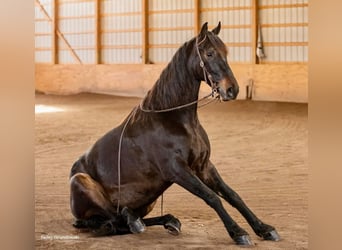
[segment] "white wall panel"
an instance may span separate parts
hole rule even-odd
[[[231,46],[230,48],[228,45],[228,59],[229,63],[233,62],[238,63],[245,63],[250,61],[251,55],[251,51],[252,53],[251,47],[235,47]]]
[[[90,64],[95,62],[95,50],[91,49],[84,50],[80,50],[76,49],[75,51],[83,64],[84,63]]]
[[[93,15],[95,14],[95,5],[94,1],[92,2],[76,2],[66,3],[59,5],[59,15],[62,17],[79,17]]]
[[[51,22],[47,21],[36,21],[35,24],[35,33],[51,33],[52,31],[51,26]]]
[[[95,23],[93,18],[83,18],[81,19],[63,19],[59,21],[59,30],[62,32],[76,32],[74,33],[93,31],[95,30]]]
[[[158,28],[177,27],[192,27],[193,25],[194,16],[193,13],[162,13],[160,14],[153,14],[149,16],[149,19],[150,27]]]
[[[103,12],[101,13],[122,13],[139,12],[142,10],[142,6],[141,5],[142,1],[140,0],[128,0],[130,1],[124,0],[108,0],[106,1],[102,1],[102,8]]]
[[[192,0],[174,0],[170,1],[160,0],[149,0],[149,6],[151,10],[156,10],[154,11],[160,10],[179,9],[193,9],[194,7],[194,1]]]
[[[74,61],[76,60],[72,57],[72,56],[70,52],[66,50],[60,50],[59,53],[59,63],[63,64],[67,64],[78,63]]]
[[[103,63],[141,63],[142,61],[141,49],[103,49],[102,51],[102,55]]]
[[[51,63],[52,60],[51,55],[52,57],[51,51],[47,50],[45,52],[45,50],[43,51],[35,51],[35,62],[44,63]]]
[[[35,48],[51,48],[52,42],[52,36],[50,35],[45,35],[43,36],[35,36]]]
[[[252,0],[201,0],[201,7],[206,8],[210,7],[215,8],[234,7],[238,7],[251,6],[252,2]]]
[[[142,28],[141,17],[140,15],[132,15],[128,16],[113,16],[103,17],[101,20],[102,29],[105,30],[114,30],[133,29],[140,29]]]
[[[141,32],[122,32],[118,33],[103,33],[102,36],[102,45],[141,45],[142,43],[142,39]]]
[[[177,50],[179,48],[151,48],[149,51],[149,57],[151,62],[153,63],[168,62],[170,61]]]
[[[95,38],[93,34],[64,34],[63,36],[72,47],[95,47]],[[58,42],[60,47],[65,48],[66,46],[65,42],[62,40],[60,38]]]
[[[180,45],[189,40],[194,36],[192,30],[177,30],[175,31],[163,31],[153,32],[153,31],[149,33],[149,39],[151,42],[152,40],[154,44],[178,44]]]

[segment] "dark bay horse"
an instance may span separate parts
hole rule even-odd
[[[242,214],[258,236],[266,240],[280,240],[275,228],[262,222],[246,205],[239,196],[222,179],[210,159],[210,145],[207,134],[198,119],[197,108],[198,93],[201,81],[206,81],[221,100],[226,101],[235,99],[240,89],[227,61],[227,49],[218,36],[220,24],[210,32],[206,22],[198,35],[181,46],[139,106],[132,111],[122,124],[108,132],[101,138],[83,155],[72,166],[70,177],[71,193],[70,202],[72,213],[76,219],[73,225],[78,228],[88,228],[98,235],[110,235],[143,232],[147,226],[162,225],[173,234],[179,234],[181,225],[180,221],[170,214],[153,218],[144,218],[153,208],[158,197],[175,182],[203,200],[216,211],[232,239],[239,245],[252,245],[249,235],[230,216],[224,208],[219,197],[227,201]]]

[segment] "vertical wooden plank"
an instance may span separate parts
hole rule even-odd
[[[101,0],[94,0],[95,2],[95,62],[96,64],[100,64],[102,63],[101,52]]]
[[[59,63],[58,56],[59,51],[58,44],[58,38],[57,34],[58,26],[58,12],[59,4],[58,0],[53,0],[53,10],[52,29],[52,62],[53,64],[57,64]]]
[[[195,34],[193,35],[197,36],[200,30],[200,0],[194,0],[194,32]]]
[[[258,30],[258,25],[259,19],[258,21],[259,16],[258,13],[259,9],[258,7],[259,1],[257,0],[252,0],[252,7],[251,16],[252,14],[251,23],[251,31],[252,45],[251,62],[252,64],[256,64],[258,63],[258,59],[256,53],[257,46]]]
[[[149,62],[149,52],[148,50],[149,40],[148,38],[149,34],[148,30],[149,26],[148,18],[149,20],[149,8],[148,1],[150,0],[142,0],[142,64],[148,64]]]

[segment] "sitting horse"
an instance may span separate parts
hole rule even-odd
[[[262,222],[246,205],[236,192],[231,189],[222,179],[210,159],[210,145],[208,137],[198,118],[197,110],[199,89],[201,81],[205,81],[213,90],[212,94],[224,101],[234,100],[237,96],[240,89],[227,61],[227,49],[218,36],[221,27],[220,23],[210,32],[206,22],[202,27],[199,35],[185,43],[179,48],[152,88],[141,102],[120,125],[107,133],[71,166],[70,181],[71,190],[70,199],[71,211],[75,218],[74,226],[78,228],[88,228],[98,235],[110,235],[143,232],[147,226],[162,225],[172,234],[179,234],[182,225],[177,218],[169,214],[152,218],[144,218],[153,208],[158,198],[168,188],[175,183],[202,199],[217,212],[232,239],[239,245],[253,245],[247,232],[238,225],[225,210],[219,197],[227,201],[243,215],[256,234],[266,240],[278,241],[279,237],[275,228]]]

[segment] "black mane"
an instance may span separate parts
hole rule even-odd
[[[144,108],[159,110],[173,107],[184,104],[179,102],[180,100],[187,101],[194,101],[198,92],[196,87],[199,87],[199,84],[194,84],[196,80],[189,70],[189,62],[193,60],[194,52],[195,39],[194,38],[183,44],[176,52],[169,63],[162,72],[159,78],[151,89],[147,94],[143,102]]]

